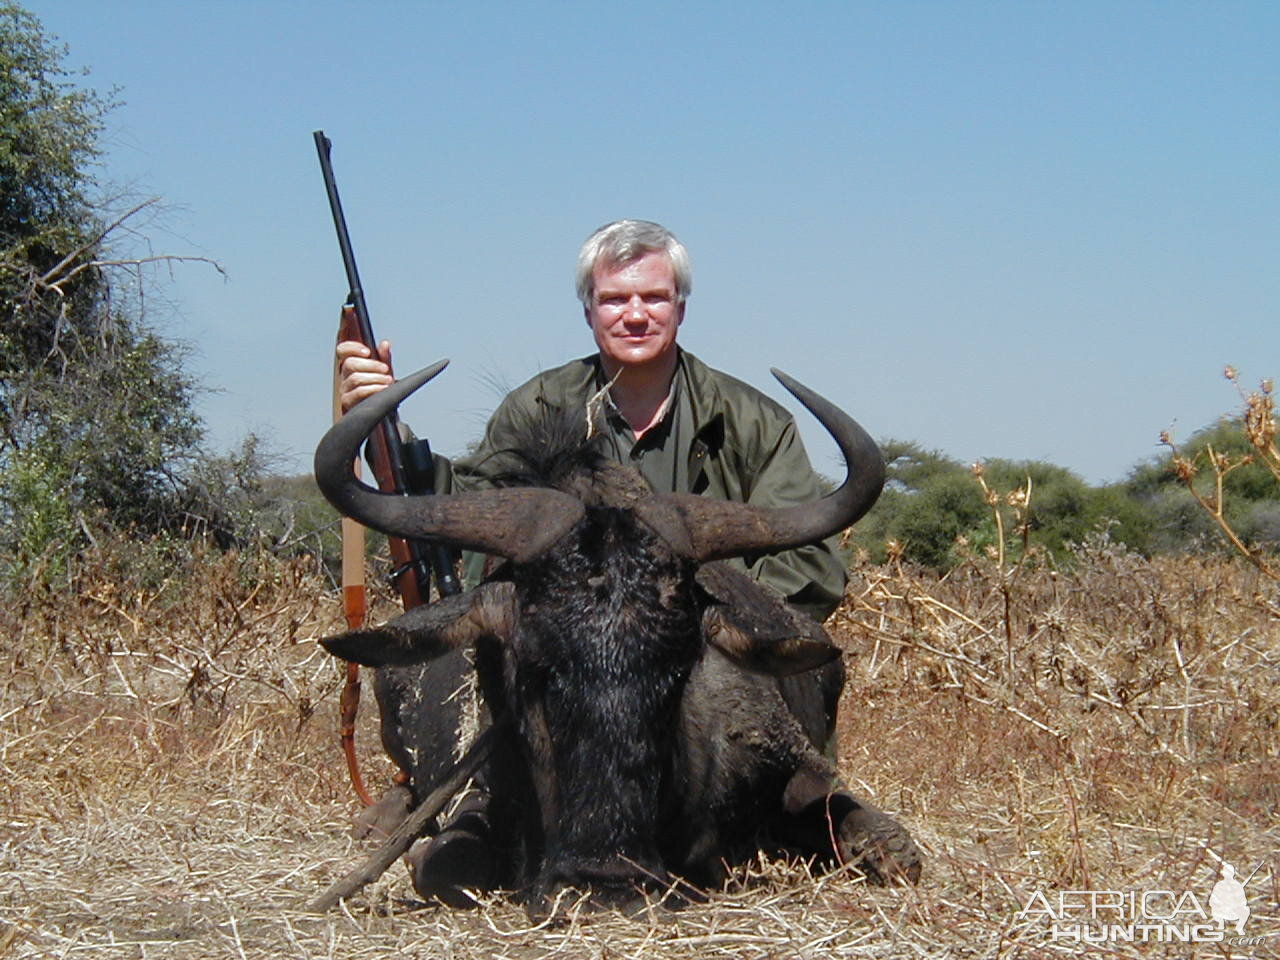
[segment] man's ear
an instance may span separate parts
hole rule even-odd
[[[686,301],[681,301],[677,306],[677,326],[679,326],[683,323],[685,310]]]

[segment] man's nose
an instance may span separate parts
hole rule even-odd
[[[647,321],[647,313],[643,298],[636,294],[628,302],[626,312],[627,319],[633,321]]]

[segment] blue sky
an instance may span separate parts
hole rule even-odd
[[[393,341],[402,373],[447,355],[454,366],[407,406],[404,415],[444,453],[460,453],[507,387],[592,348],[571,284],[576,247],[596,225],[625,215],[663,221],[690,247],[696,280],[680,342],[705,360],[784,399],[766,370],[777,365],[841,404],[876,436],[912,439],[966,461],[987,457],[1050,459],[1095,482],[1119,480],[1169,426],[1182,438],[1238,404],[1220,369],[1233,362],[1249,384],[1280,373],[1276,318],[1280,295],[1280,4],[1255,3],[611,3],[126,2],[28,1],[100,91],[117,85],[123,105],[111,116],[103,176],[141,196],[162,196],[171,209],[148,228],[154,250],[217,258],[228,278],[198,264],[183,266],[152,296],[153,320],[193,346],[192,369],[210,389],[200,408],[219,447],[254,430],[283,455],[282,469],[303,472],[329,417],[332,336],[345,285],[312,142],[314,128],[327,132],[376,330]],[[836,473],[834,447],[800,417],[815,466]]]

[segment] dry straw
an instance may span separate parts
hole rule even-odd
[[[1032,559],[1013,568],[976,556],[943,578],[903,566],[858,564],[846,601],[831,625],[851,668],[842,714],[840,764],[848,783],[907,823],[927,850],[926,874],[918,889],[873,889],[849,874],[812,875],[803,864],[765,858],[745,868],[704,904],[628,917],[589,913],[567,896],[549,920],[535,925],[507,898],[491,897],[472,913],[418,905],[400,866],[329,915],[306,913],[306,903],[370,852],[347,837],[356,808],[336,746],[337,669],[313,640],[341,627],[340,604],[306,568],[274,561],[207,556],[150,584],[122,581],[107,555],[86,557],[68,596],[31,595],[2,612],[5,641],[0,672],[0,957],[130,958],[261,957],[621,958],[1043,957],[1079,954],[1016,916],[1030,894],[1075,887],[1193,890],[1204,899],[1216,875],[1215,853],[1250,872],[1251,932],[1280,933],[1275,862],[1280,781],[1280,600],[1276,585],[1246,563],[1215,557],[1144,560],[1100,539],[1079,549],[1070,570]],[[368,708],[358,736],[372,783],[386,781]],[[1186,945],[1116,944],[1108,956],[1185,957]]]
[[[1241,425],[1252,452],[1233,456],[1217,451],[1209,444],[1193,456],[1184,455],[1168,430],[1160,434],[1160,442],[1171,450],[1174,473],[1199,505],[1213,520],[1229,544],[1264,574],[1274,580],[1280,581],[1280,564],[1273,553],[1245,541],[1227,518],[1226,478],[1231,472],[1255,462],[1262,463],[1277,483],[1276,493],[1280,495],[1280,450],[1275,441],[1277,430],[1272,381],[1264,378],[1257,391],[1247,392],[1241,387],[1236,369],[1229,365],[1224,368],[1224,377],[1235,385],[1243,405]]]

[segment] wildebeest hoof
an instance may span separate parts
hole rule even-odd
[[[386,840],[408,815],[412,807],[412,793],[407,785],[400,784],[392,787],[379,801],[363,810],[355,820],[351,832],[353,839],[360,840],[371,838],[378,841]]]
[[[437,900],[454,909],[474,908],[478,901],[467,891],[491,889],[495,886],[495,860],[493,852],[483,838],[465,829],[449,828],[429,840],[416,843],[406,856],[414,889],[425,901]]]
[[[841,822],[837,837],[838,851],[842,862],[863,872],[871,884],[884,885],[893,882],[917,883],[921,873],[921,856],[918,848],[905,828],[895,820],[882,812],[864,807],[857,807],[847,813]]]

